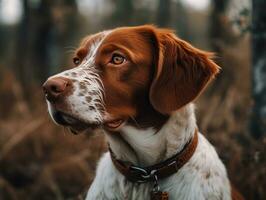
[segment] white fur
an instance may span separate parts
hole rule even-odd
[[[140,166],[146,166],[160,162],[170,157],[180,151],[184,146],[193,136],[196,127],[196,122],[194,114],[194,108],[191,103],[182,109],[173,113],[167,123],[163,126],[161,130],[156,133],[154,129],[150,128],[146,130],[140,130],[126,125],[122,129],[121,136],[113,134],[106,134],[111,147],[117,157],[125,161],[129,161]],[[230,185],[225,168],[212,145],[207,141],[203,135],[199,133],[199,139],[197,148],[191,159],[175,174],[165,179],[159,180],[159,185],[162,191],[168,191],[170,200],[174,200],[178,199],[183,200],[227,200],[231,199]],[[105,153],[99,162],[95,179],[90,188],[87,195],[86,200],[112,200],[116,199],[120,200],[143,200],[150,199],[150,192],[154,183],[146,183],[138,184],[127,181],[125,177],[118,172],[113,165],[109,153]]]
[[[73,93],[67,96],[65,101],[69,108],[66,112],[72,116],[81,119],[85,122],[92,123],[101,123],[103,120],[103,113],[96,107],[97,103],[102,109],[104,112],[104,103],[103,98],[104,90],[102,82],[95,66],[95,57],[98,49],[110,31],[105,31],[101,33],[101,37],[90,46],[90,50],[87,55],[79,66],[74,68],[55,75],[50,77],[50,79],[57,77],[64,77],[70,79],[73,83]],[[49,111],[52,117],[53,108],[47,100],[47,102]],[[92,100],[90,102],[86,101],[86,98],[90,98]],[[82,87],[79,85],[82,84]]]

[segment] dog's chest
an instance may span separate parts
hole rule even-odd
[[[195,199],[200,200],[210,199],[225,200],[230,199],[230,187],[224,166],[218,157],[214,149],[202,135],[200,135],[198,148],[192,158],[175,174],[163,180],[159,180],[159,184],[161,191],[167,191],[169,195],[169,199],[180,199],[184,200],[186,199],[191,200]],[[99,164],[95,180],[88,193],[87,199],[126,199],[130,200],[145,199],[150,199],[150,193],[153,187],[153,183],[146,183],[142,184],[132,183],[126,180],[124,176],[119,173],[112,164],[109,153],[106,153],[103,157]]]

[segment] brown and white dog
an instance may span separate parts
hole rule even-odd
[[[76,67],[51,77],[46,82],[43,87],[47,100],[48,110],[55,123],[69,127],[73,133],[87,132],[92,129],[102,128],[106,135],[110,148],[117,159],[142,167],[153,165],[161,162],[180,152],[193,137],[197,128],[192,101],[198,96],[219,71],[219,67],[211,60],[212,54],[198,49],[180,39],[170,30],[157,28],[149,25],[133,27],[124,27],[101,32],[87,37],[82,41],[73,60]],[[233,198],[226,170],[213,147],[202,134],[198,133],[198,144],[192,157],[174,174],[157,182],[162,190],[168,192],[169,199],[196,200],[210,199],[217,200],[225,200]],[[116,169],[111,159],[109,151],[102,156],[98,166],[95,179],[90,188],[87,195],[87,200],[118,199],[149,199],[154,183],[132,183]]]

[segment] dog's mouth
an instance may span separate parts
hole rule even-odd
[[[68,127],[73,134],[76,134],[84,132],[92,131],[99,127],[101,125],[98,123],[92,123],[84,122],[83,120],[79,119],[78,118],[62,112],[60,111],[54,111],[52,115],[53,118],[56,123],[63,126]]]
[[[72,133],[76,135],[80,133],[87,132],[91,132],[100,127],[103,124],[99,123],[86,122],[78,118],[60,111],[55,111],[52,113],[52,117],[55,122],[60,125],[67,127]],[[114,119],[104,122],[103,125],[106,129],[112,131],[116,131],[125,124],[126,120],[121,118],[116,118],[118,119]]]
[[[115,131],[119,129],[124,124],[126,120],[124,119],[113,119],[115,120],[111,120],[104,123],[105,128],[109,129],[107,130]]]

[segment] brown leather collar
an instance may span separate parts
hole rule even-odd
[[[112,161],[114,165],[120,173],[124,175],[129,181],[133,182],[142,183],[156,181],[157,183],[157,180],[165,178],[175,173],[191,158],[195,151],[198,143],[198,136],[197,129],[195,129],[195,132],[193,137],[184,147],[181,152],[180,152],[166,160],[160,163],[151,166],[145,167],[139,167],[132,165],[127,162],[126,162],[116,159],[114,154],[110,147],[109,149],[111,156]]]

